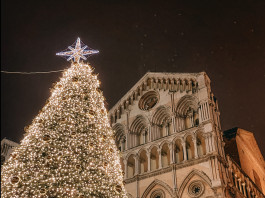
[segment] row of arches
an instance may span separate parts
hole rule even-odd
[[[170,142],[168,141],[163,142],[161,145],[152,145],[148,148],[142,148],[139,152],[135,153],[130,153],[124,158],[126,159],[121,159],[121,163],[125,174],[125,178],[129,178],[133,177],[138,174],[141,174],[163,168],[167,167],[171,164],[175,163],[177,164],[182,163],[186,161],[202,157],[207,154],[207,148],[206,144],[205,139],[202,132],[196,134],[192,134],[188,135],[185,139],[177,138]]]
[[[122,151],[147,143],[172,134],[181,131],[194,127],[198,126],[201,119],[201,115],[205,117],[206,113],[208,113],[206,104],[203,105],[205,110],[204,114],[201,113],[200,106],[198,105],[198,101],[196,97],[190,95],[186,95],[179,101],[176,109],[173,114],[169,106],[161,106],[156,109],[150,119],[149,119],[143,115],[136,116],[133,122],[126,127],[122,124],[118,123],[113,126],[113,130],[115,131],[116,141],[117,145],[120,149]]]

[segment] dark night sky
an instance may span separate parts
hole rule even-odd
[[[265,116],[265,1],[224,0],[220,1],[215,0],[201,1],[144,1],[89,1],[49,0],[41,1],[1,0],[1,70],[16,71],[39,71],[60,70],[69,67],[70,63],[54,54],[65,49],[75,41],[78,36],[90,47],[99,50],[100,54],[92,56],[89,60],[101,80],[104,93],[110,108],[148,71],[167,72],[197,72],[206,71],[212,81],[212,89],[219,102],[223,131],[236,126],[254,132],[255,136],[264,156],[265,152],[264,140]],[[23,127],[30,124],[50,95],[50,89],[55,81],[59,80],[61,73],[29,75],[1,74],[1,139],[5,137],[18,142],[23,138]]]

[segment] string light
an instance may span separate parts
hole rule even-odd
[[[13,71],[14,72],[8,71],[1,71],[1,73],[14,74],[42,74],[55,73],[65,71],[63,70],[58,70],[54,71],[50,71],[36,72],[19,72],[15,71],[17,72]]]

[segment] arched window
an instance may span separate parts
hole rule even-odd
[[[186,146],[187,160],[193,159],[195,157],[194,148],[194,144],[191,136],[188,136],[186,139]]]
[[[117,147],[120,151],[124,151],[125,149],[126,139],[125,135],[124,126],[122,124],[118,123],[114,125],[113,128],[115,135],[115,142]]]
[[[148,161],[147,154],[145,150],[141,151],[141,152],[139,156],[140,156],[140,172],[141,174],[145,172],[147,172],[148,168]]]
[[[150,156],[151,166],[151,171],[155,170],[159,168],[159,157],[158,152],[156,147],[153,147],[151,150]]]
[[[153,123],[152,132],[152,140],[153,140],[170,135],[173,131],[171,117],[170,113],[169,108],[164,106],[159,106],[161,107],[158,107],[152,118],[152,125]]]
[[[130,148],[137,146],[141,144],[143,144],[147,142],[147,138],[146,137],[147,135],[148,123],[147,119],[143,116],[139,115],[140,116],[136,116],[135,120],[133,122],[130,127],[130,139],[129,144],[130,142]]]
[[[143,130],[142,131],[140,134],[140,145],[143,144],[147,143],[147,136],[148,132],[147,134],[147,128],[146,128]]]
[[[134,176],[135,172],[135,160],[133,155],[131,155],[128,159],[127,163],[128,169],[127,168],[128,173],[127,174],[128,176],[126,177],[130,178]]]
[[[165,143],[162,147],[161,151],[162,159],[162,167],[166,167],[169,166],[170,162],[170,151],[167,143]]]
[[[200,125],[199,124],[199,117],[198,113],[199,109],[198,100],[196,97],[188,95],[186,95],[180,99],[177,105],[176,109],[176,113],[177,117],[176,117],[177,131],[180,131]]]
[[[196,143],[197,141],[197,146],[198,156],[200,157],[206,154],[206,148],[205,139],[202,134],[203,133],[198,133],[197,135],[197,139]]]
[[[183,148],[181,142],[181,141],[179,138],[175,143],[175,162],[178,163],[182,162],[184,159],[183,152]]]

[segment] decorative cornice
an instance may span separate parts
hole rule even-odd
[[[179,79],[186,81],[193,81],[194,83],[197,82],[197,78],[201,75],[204,75],[204,72],[196,73],[160,73],[148,72],[121,98],[109,111],[109,113],[110,115],[115,112],[115,110],[119,108],[119,106],[120,106],[131,97],[133,93],[138,92],[138,91],[142,85],[146,85],[147,83],[145,82],[149,79],[153,80],[159,78],[164,80],[168,79],[172,79],[174,83]],[[143,91],[139,91],[143,94],[145,93]],[[166,89],[169,89],[170,86],[166,86],[169,87]]]

